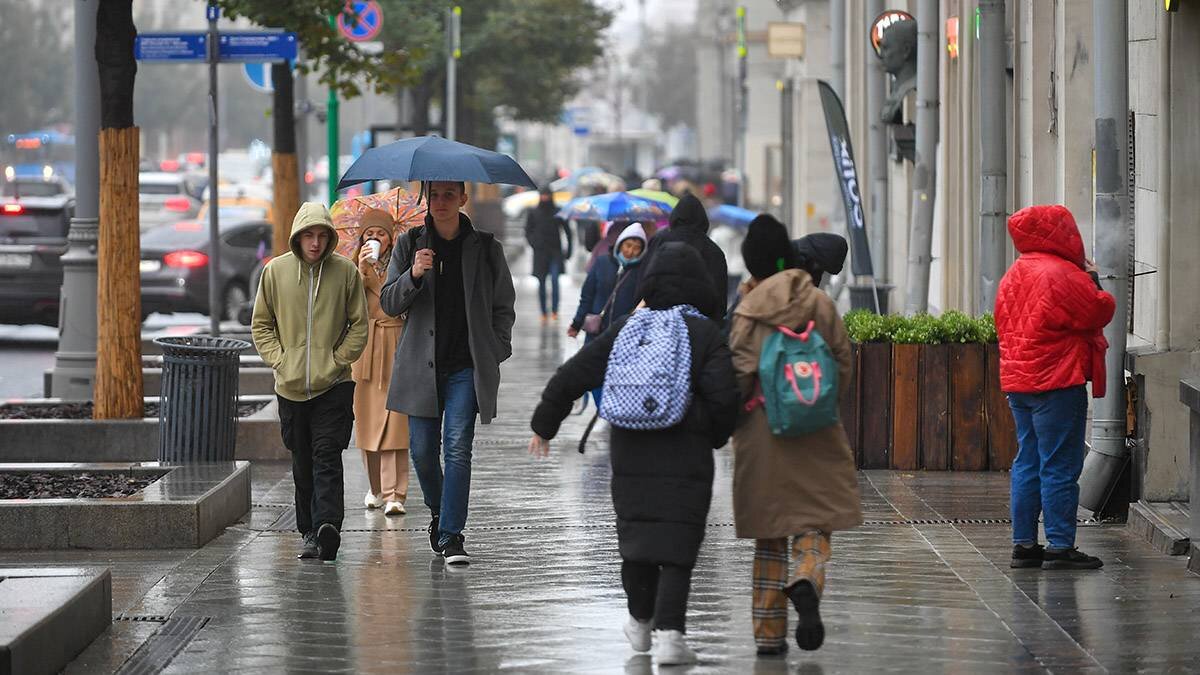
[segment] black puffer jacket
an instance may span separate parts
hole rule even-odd
[[[739,399],[729,351],[717,325],[706,318],[686,317],[692,352],[691,369],[693,400],[684,420],[675,427],[658,431],[611,430],[612,494],[617,521],[620,552],[623,560],[693,566],[704,534],[711,497],[714,466],[712,450],[727,443],[737,420]],[[554,437],[575,400],[589,390],[602,385],[609,355],[626,318],[617,322],[560,367],[546,387],[532,420],[533,431],[547,440]],[[675,243],[662,247],[654,265],[647,269],[639,287],[650,309],[662,309],[689,303],[703,312],[713,311],[718,300],[704,279],[690,272],[702,263],[698,254],[686,245]]]
[[[671,242],[681,242],[690,246],[698,252],[714,288],[716,303],[712,313],[705,312],[710,318],[723,323],[726,313],[728,278],[727,261],[719,246],[708,237],[709,221],[703,204],[694,196],[689,193],[684,195],[673,209],[669,219],[669,229],[655,235],[650,240],[643,264],[652,264],[657,251],[664,245]]]

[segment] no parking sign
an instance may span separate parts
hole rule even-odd
[[[383,13],[379,3],[374,0],[351,0],[346,3],[347,10],[337,16],[337,25],[340,32],[346,39],[355,42],[363,42],[375,39],[381,31],[383,22]]]

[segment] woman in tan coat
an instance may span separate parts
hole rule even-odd
[[[825,631],[818,612],[832,532],[857,526],[863,521],[854,457],[840,422],[805,436],[773,436],[763,406],[748,405],[734,434],[734,511],[737,537],[756,540],[753,574],[753,629],[760,656],[786,653],[787,605],[789,598],[800,616],[795,635],[799,648],[813,651],[822,645]],[[765,340],[781,326],[800,331],[812,321],[837,361],[840,395],[845,393],[851,373],[850,347],[845,328],[832,300],[814,284],[813,276],[804,269],[789,269],[797,263],[785,226],[769,216],[759,216],[751,225],[741,250],[752,279],[742,286],[743,298],[734,313],[729,343],[743,401],[754,401],[759,389],[758,372],[760,354]]]
[[[407,416],[387,409],[386,402],[394,355],[404,324],[403,319],[388,316],[380,307],[380,292],[385,280],[393,244],[395,223],[386,211],[370,210],[363,214],[360,223],[362,230],[359,247],[355,254],[367,299],[369,314],[367,344],[360,358],[352,367],[352,375],[356,384],[354,396],[355,431],[370,484],[364,503],[368,509],[383,507],[386,515],[404,514],[409,480],[409,433]],[[372,245],[367,244],[372,241],[378,242],[377,257]]]

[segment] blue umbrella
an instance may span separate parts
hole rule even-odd
[[[727,204],[723,204],[712,208],[708,212],[708,216],[711,223],[743,228],[748,227],[749,224],[759,213],[743,208]]]
[[[377,180],[400,181],[463,181],[481,183],[502,183],[536,188],[537,186],[517,162],[507,155],[434,136],[425,136],[405,139],[367,150],[345,172],[338,184],[338,190],[360,183]]]
[[[558,216],[564,219],[606,221],[619,220],[656,222],[668,218],[672,207],[662,202],[633,195],[626,192],[614,192],[578,198],[569,202],[559,211]]]

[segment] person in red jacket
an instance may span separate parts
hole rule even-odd
[[[1011,471],[1011,503],[1014,543],[1011,566],[1016,568],[1037,567],[1044,569],[1097,569],[1103,561],[1075,549],[1078,482],[1085,454],[1084,441],[1088,404],[1085,384],[1091,380],[1093,397],[1103,397],[1105,385],[1105,352],[1108,346],[1102,330],[1114,317],[1115,298],[1100,288],[1095,264],[1085,257],[1082,239],[1072,213],[1062,205],[1040,205],[1023,208],[1008,219],[1008,231],[1020,256],[999,284],[995,312],[1000,348],[1001,389],[1007,394],[1017,430],[1019,450]],[[1038,544],[1038,513],[1043,516],[1047,547]]]

